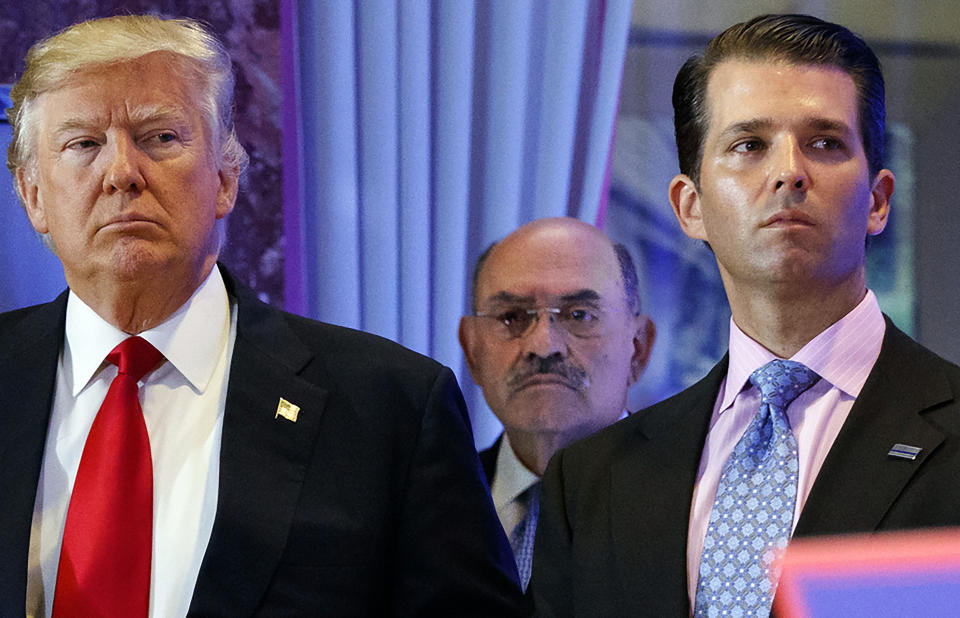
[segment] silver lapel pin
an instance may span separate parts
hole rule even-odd
[[[915,460],[922,449],[921,447],[912,446],[898,443],[892,447],[888,453],[888,456],[901,458],[909,460]]]

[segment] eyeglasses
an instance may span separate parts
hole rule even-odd
[[[494,333],[502,339],[517,339],[526,336],[541,318],[541,314],[547,314],[551,323],[555,322],[571,335],[581,338],[595,337],[602,334],[604,321],[600,310],[580,305],[573,305],[564,307],[510,307],[490,312],[475,312],[474,317],[490,320]]]

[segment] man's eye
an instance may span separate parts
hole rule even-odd
[[[831,151],[843,149],[844,145],[843,142],[834,138],[818,138],[813,142],[812,146],[817,149]]]
[[[161,144],[168,143],[177,139],[177,135],[172,132],[161,132],[151,136],[151,139],[155,140]]]
[[[497,316],[499,321],[507,325],[515,324],[522,321],[528,317],[525,311],[518,309],[513,309],[501,313]]]
[[[92,148],[97,146],[98,144],[95,140],[89,139],[81,139],[70,143],[67,147],[71,149],[82,150]]]
[[[563,316],[568,320],[576,322],[589,322],[596,321],[598,318],[597,314],[586,308],[570,308],[563,311]]]
[[[763,147],[761,140],[751,139],[742,141],[734,145],[732,149],[734,151],[743,153],[760,151]]]

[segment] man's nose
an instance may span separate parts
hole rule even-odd
[[[111,140],[104,148],[101,155],[107,158],[103,181],[102,191],[109,195],[119,192],[138,192],[144,190],[146,182],[141,170],[140,163],[141,152],[131,138],[124,136]]]
[[[563,357],[567,356],[567,334],[554,313],[544,310],[539,310],[532,325],[523,338],[523,351],[525,356],[529,358],[535,356],[546,358],[556,355]]]
[[[772,177],[772,186],[774,193],[801,191],[808,189],[810,181],[806,170],[804,157],[800,146],[795,137],[788,137],[781,141],[774,149]]]

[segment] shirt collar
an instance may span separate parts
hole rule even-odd
[[[528,469],[517,457],[510,443],[508,435],[505,431],[502,436],[497,458],[494,478],[491,484],[491,494],[495,507],[498,511],[505,505],[513,501],[525,491],[540,480],[538,476]],[[630,415],[630,411],[624,410],[618,420],[623,419]]]
[[[229,301],[224,283],[218,268],[214,267],[209,275],[188,300],[162,324],[138,334],[157,348],[175,369],[181,373],[199,393],[204,391],[212,375],[229,334]],[[72,393],[75,398],[97,373],[109,352],[129,335],[108,323],[70,290],[67,305],[63,367],[69,371],[72,379]]]
[[[866,295],[856,307],[805,345],[790,359],[803,364],[818,374],[821,378],[851,397],[857,398],[879,354],[886,325],[874,293],[868,289]],[[778,357],[740,330],[731,316],[729,344],[729,364],[720,412],[729,408],[738,394],[747,383],[751,372]]]
[[[491,495],[496,509],[500,510],[503,506],[511,502],[530,487],[539,481],[539,477],[528,469],[517,457],[510,443],[508,435],[504,431],[497,456],[495,477],[491,489]]]

